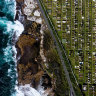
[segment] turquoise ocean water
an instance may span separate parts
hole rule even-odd
[[[13,36],[15,33],[16,37],[15,35],[16,38],[14,39],[18,39],[18,36],[22,33],[23,29],[23,25],[18,21],[14,21],[16,8],[14,7],[16,7],[16,3],[15,0],[0,0],[0,96],[11,96],[13,93],[14,95],[16,83],[17,76],[16,75],[16,58],[15,60],[16,54],[16,50],[14,46],[15,46],[12,42]],[[20,27],[21,25],[21,29]]]

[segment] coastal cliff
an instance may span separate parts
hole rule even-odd
[[[14,19],[18,19],[24,26],[24,31],[19,38],[16,44],[17,52],[18,63],[17,67],[18,77],[18,85],[22,85],[29,84],[34,88],[38,90],[40,86],[43,87],[44,91],[41,95],[42,96],[68,96],[68,90],[69,90],[67,86],[68,86],[60,60],[53,41],[49,31],[45,22],[41,14],[40,10],[36,1],[34,0],[16,0],[17,4],[17,7],[16,18]]]
[[[41,18],[40,13],[39,7],[38,7],[36,2],[28,0],[30,1],[25,0],[25,2],[22,0],[17,0],[17,8],[16,19],[18,19],[24,26],[24,31],[19,38],[16,44],[17,52],[18,63],[17,67],[18,75],[18,84],[21,85],[30,84],[32,88],[38,89],[39,86],[43,86],[43,87],[46,91],[47,92],[41,94],[43,95],[50,94],[50,96],[53,96],[54,94],[52,87],[51,79],[49,75],[47,73],[43,67],[44,60],[43,48],[42,39],[43,41],[42,35],[43,37],[42,31],[45,30],[46,26],[46,24],[44,22],[43,18]],[[31,5],[29,4],[33,4],[34,6],[34,7]],[[41,85],[40,82],[40,81],[42,81]],[[27,10],[31,10],[31,12],[29,11]]]

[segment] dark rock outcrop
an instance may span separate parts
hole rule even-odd
[[[39,52],[40,50],[40,34],[39,30],[37,31],[38,24],[34,22],[31,22],[29,27],[27,26],[26,25],[24,33],[20,36],[16,46],[18,50],[19,53],[17,54],[21,55],[20,58],[20,60],[18,60],[18,67],[17,65],[18,73],[18,78],[19,84],[32,84],[33,87],[37,87],[38,83],[39,83],[40,79],[42,76],[44,72],[41,70],[40,63],[40,58],[41,60]],[[39,64],[38,62],[39,59]]]
[[[17,4],[17,8],[16,8],[17,10],[15,20],[19,20],[24,26],[24,31],[19,38],[19,39],[16,44],[17,52],[17,60],[20,56],[20,60],[19,58],[17,67],[18,75],[18,83],[19,85],[23,84],[23,85],[27,84],[31,84],[33,86],[31,87],[37,88],[37,87],[39,83],[41,78],[42,78],[42,85],[46,91],[51,90],[52,86],[52,80],[45,70],[43,66],[42,66],[44,62],[42,60],[40,56],[40,44],[41,36],[40,32],[41,24],[36,24],[38,23],[27,20],[27,16],[24,14],[23,10],[26,5],[24,5],[24,0],[16,0]],[[50,92],[50,94],[55,94],[51,92]],[[51,95],[49,96],[53,96],[55,95]],[[46,90],[47,89],[49,90]]]

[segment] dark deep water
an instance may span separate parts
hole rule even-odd
[[[15,7],[16,3],[15,0],[0,0],[0,96],[13,96],[12,93],[13,95],[15,91],[14,87],[15,89],[16,82],[15,84],[16,80],[16,61],[14,53],[15,54],[16,54],[14,45],[12,44],[12,40],[13,34],[16,34],[17,37],[16,38],[21,34],[19,33],[23,31],[23,28],[19,21],[14,21],[15,13],[15,9],[16,5]],[[21,25],[21,29],[20,28]],[[18,30],[19,28],[20,30]]]

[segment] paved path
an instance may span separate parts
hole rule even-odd
[[[59,54],[65,73],[70,88],[70,96],[76,96],[75,92],[72,85],[72,83],[69,76],[69,72],[68,72],[65,63],[64,63],[64,59],[62,55],[62,51],[60,50],[59,45],[53,33],[53,30],[55,30],[54,26],[53,26],[53,24],[51,24],[51,27],[50,27],[50,25],[48,21],[51,21],[48,15],[46,16],[39,0],[37,0],[37,2],[40,8],[42,14],[44,19],[44,18],[49,30],[50,30],[50,32],[55,43],[57,48],[58,54]],[[58,35],[56,31],[55,34],[57,36],[57,39],[59,40],[59,42],[61,42],[57,35]],[[49,22],[52,23],[52,22]],[[51,27],[53,27],[51,28]],[[53,30],[52,29],[53,28]],[[45,9],[46,10],[46,9]],[[61,46],[62,47],[62,46]],[[65,53],[65,52],[64,52]],[[66,54],[65,55],[66,55]]]

